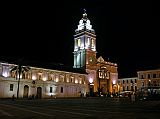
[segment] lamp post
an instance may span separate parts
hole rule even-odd
[[[118,98],[120,95],[120,84],[118,82]]]
[[[98,90],[98,96],[101,97],[100,92],[100,75],[99,75],[100,73],[100,69],[98,69],[98,79],[99,83]]]

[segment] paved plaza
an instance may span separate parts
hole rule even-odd
[[[77,99],[52,99],[30,100],[14,100],[14,101],[9,99],[7,100],[0,100],[0,119],[122,119],[120,118],[127,119],[158,119],[160,115],[160,101],[141,101],[135,102],[133,103],[129,101],[125,101],[121,99],[115,98],[81,98]]]

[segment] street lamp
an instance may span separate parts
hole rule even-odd
[[[97,72],[98,74],[98,95],[100,98],[100,70],[99,68]]]

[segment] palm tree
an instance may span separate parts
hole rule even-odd
[[[19,89],[20,77],[22,73],[23,75],[23,73],[28,71],[31,69],[27,66],[23,66],[21,61],[20,63],[19,61],[19,64],[17,65],[12,68],[11,67],[11,72],[14,71],[16,72],[16,80],[18,75],[18,81],[17,94],[17,100],[19,97]]]

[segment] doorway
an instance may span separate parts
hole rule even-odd
[[[37,87],[37,99],[41,99],[42,97],[42,88],[41,87]]]
[[[24,86],[24,91],[23,98],[28,98],[29,88],[29,86],[27,85]]]

